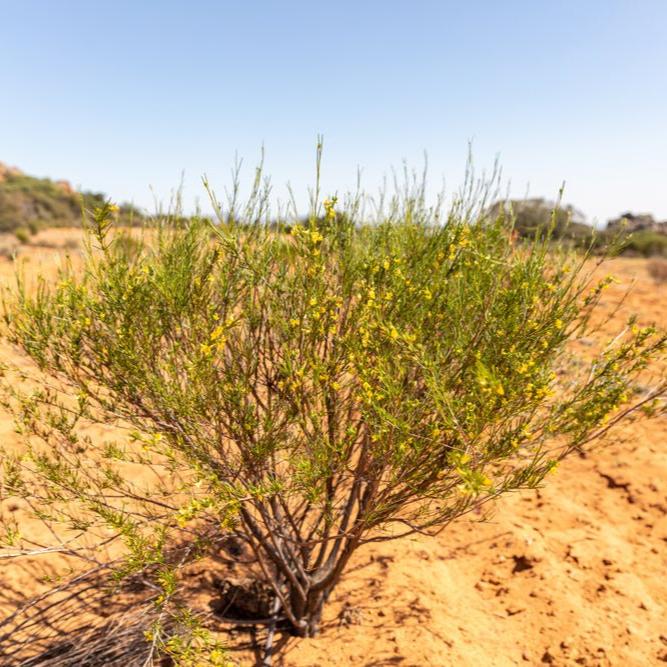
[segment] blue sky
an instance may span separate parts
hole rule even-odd
[[[114,198],[152,207],[151,187],[164,200],[184,172],[186,203],[203,196],[199,179],[204,172],[218,191],[227,183],[236,151],[251,167],[264,143],[267,167],[280,197],[288,180],[301,193],[312,180],[316,134],[325,135],[324,187],[330,191],[352,187],[359,166],[370,189],[404,159],[418,167],[426,149],[434,182],[444,177],[451,189],[460,184],[470,140],[478,168],[490,167],[497,154],[514,194],[552,197],[565,180],[566,197],[590,218],[602,221],[625,210],[648,211],[667,219],[667,2],[660,0],[405,2],[383,1],[293,2],[133,0],[95,1],[0,0],[0,159],[35,175],[65,178],[82,188],[105,191]]]

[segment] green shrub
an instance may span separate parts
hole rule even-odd
[[[63,401],[44,385],[31,396],[15,395],[21,428],[32,437],[29,456],[5,459],[5,485],[9,492],[42,499],[42,517],[89,531],[101,525],[123,537],[128,551],[122,574],[146,567],[163,589],[162,605],[177,595],[179,566],[165,556],[167,545],[188,541],[199,554],[211,536],[234,532],[248,544],[276,598],[276,614],[293,634],[308,636],[317,632],[323,606],[357,549],[365,544],[420,533],[432,534],[511,490],[537,487],[565,456],[583,449],[633,409],[629,390],[636,374],[665,349],[665,335],[633,326],[590,364],[568,363],[567,342],[585,331],[607,281],[591,285],[588,258],[555,249],[549,238],[518,245],[512,240],[512,219],[477,215],[472,202],[460,201],[448,212],[427,207],[419,191],[400,193],[377,225],[356,222],[354,204],[340,216],[335,198],[315,204],[309,222],[290,224],[290,235],[257,220],[262,195],[255,193],[243,224],[162,221],[141,253],[120,252],[109,231],[114,212],[108,204],[94,211],[91,249],[83,273],[65,269],[56,285],[43,284],[35,294],[21,286],[6,315],[10,339],[72,391],[73,401]],[[119,422],[136,430],[126,444],[104,447],[79,434],[80,424]],[[156,470],[152,488],[121,472],[127,461]]]
[[[20,243],[25,244],[29,243],[31,235],[29,229],[24,227],[20,227],[16,229],[15,228],[14,233],[17,239]]]
[[[26,225],[26,226],[29,231],[31,235],[35,235],[42,229],[43,225],[40,221],[34,220],[29,220]]]
[[[624,243],[622,253],[632,255],[639,255],[645,257],[649,257],[660,256],[667,257],[667,235],[652,231],[643,230],[635,232],[628,236]]]
[[[583,215],[570,205],[564,205],[551,203],[541,198],[514,200],[496,202],[489,210],[490,217],[494,218],[502,214],[508,215],[513,221],[513,227],[520,237],[532,238],[540,234],[548,233],[554,239],[566,239],[574,241],[583,247],[587,247],[594,235],[594,229],[583,222]]]

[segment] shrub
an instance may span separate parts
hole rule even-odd
[[[19,228],[15,229],[14,233],[17,239],[20,243],[25,244],[29,243],[31,235],[29,229],[24,227]]]
[[[663,283],[667,282],[667,259],[654,259],[649,262],[647,267],[649,273],[656,283]]]
[[[41,222],[36,220],[29,220],[26,225],[26,226],[32,236],[37,234],[43,226]]]
[[[67,250],[78,250],[79,248],[79,241],[76,239],[72,238],[68,238],[64,240],[63,245],[62,247]]]
[[[501,201],[494,204],[490,209],[491,218],[504,213],[513,219],[513,227],[520,236],[530,238],[548,231],[553,239],[569,239],[584,247],[593,240],[594,234],[593,228],[585,223],[583,215],[572,206],[549,202],[541,198]]]
[[[663,234],[653,231],[644,230],[635,232],[628,236],[624,244],[623,249],[623,254],[639,255],[644,257],[663,256],[667,256],[667,234]]]
[[[71,390],[72,399],[62,400],[44,385],[30,396],[14,394],[22,429],[33,437],[29,456],[5,460],[5,486],[10,492],[41,499],[42,516],[89,532],[100,524],[122,536],[128,551],[122,574],[146,567],[163,589],[162,604],[175,596],[179,566],[165,557],[167,545],[190,541],[193,555],[205,549],[207,539],[233,532],[247,542],[275,596],[275,613],[296,636],[317,633],[322,609],[356,550],[365,544],[420,533],[433,534],[507,492],[538,486],[564,457],[589,445],[637,406],[629,402],[632,379],[666,347],[665,335],[634,326],[590,364],[567,364],[566,342],[584,333],[607,280],[592,285],[587,258],[554,249],[548,238],[516,245],[506,215],[490,219],[469,201],[458,201],[449,212],[427,207],[419,191],[405,190],[376,225],[356,222],[354,202],[342,216],[335,198],[313,205],[312,217],[286,234],[260,219],[262,195],[254,194],[242,225],[163,221],[142,253],[119,252],[108,231],[114,214],[108,203],[94,211],[91,249],[81,274],[65,268],[56,286],[43,284],[34,294],[21,285],[6,315],[10,339]],[[79,432],[81,422],[128,424],[136,432],[127,444],[101,447]],[[155,469],[155,484],[150,489],[122,471],[129,462]]]

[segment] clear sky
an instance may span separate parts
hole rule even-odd
[[[0,0],[0,159],[34,175],[64,178],[83,188],[104,191],[117,199],[152,207],[151,187],[163,199],[184,173],[186,202],[203,193],[198,179],[205,172],[218,191],[228,182],[235,151],[253,165],[264,143],[267,168],[280,195],[287,180],[300,192],[312,181],[315,135],[325,135],[324,188],[344,190],[354,184],[357,167],[362,167],[365,184],[374,188],[388,169],[404,160],[418,166],[426,149],[433,179],[444,177],[452,188],[460,183],[470,140],[478,167],[490,166],[497,154],[515,195],[553,196],[566,180],[566,200],[601,222],[625,210],[648,211],[667,219],[667,2],[663,0],[392,1],[287,1],[53,0]]]

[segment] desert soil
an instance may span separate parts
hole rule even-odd
[[[321,636],[311,640],[277,638],[282,651],[277,662],[290,667],[359,666],[485,666],[536,665],[639,666],[667,664],[667,415],[622,426],[593,452],[565,461],[540,491],[517,494],[499,502],[489,523],[461,521],[434,539],[423,537],[371,546],[359,552],[326,611]],[[639,314],[639,323],[667,326],[667,285],[657,285],[648,274],[646,260],[620,258],[609,263],[605,270],[620,279],[606,294],[603,308],[612,310],[630,284],[635,283],[629,297],[607,328],[618,331],[631,311]],[[57,556],[42,556],[29,562],[0,561],[1,579],[12,589],[28,594],[44,587],[35,576],[67,567]],[[22,251],[26,272],[52,272],[63,250],[34,246]],[[37,241],[58,246],[80,233],[72,230],[52,230],[41,234]],[[5,444],[15,438],[9,416],[1,414],[0,434]],[[16,267],[10,260],[0,258],[0,279],[7,285]],[[241,665],[254,665],[253,653],[238,650],[232,654]],[[3,361],[27,363],[4,344],[0,353]],[[20,520],[24,507],[5,502],[0,511],[14,513]],[[238,635],[229,639],[233,647],[244,639]],[[203,568],[204,578],[216,574]]]

